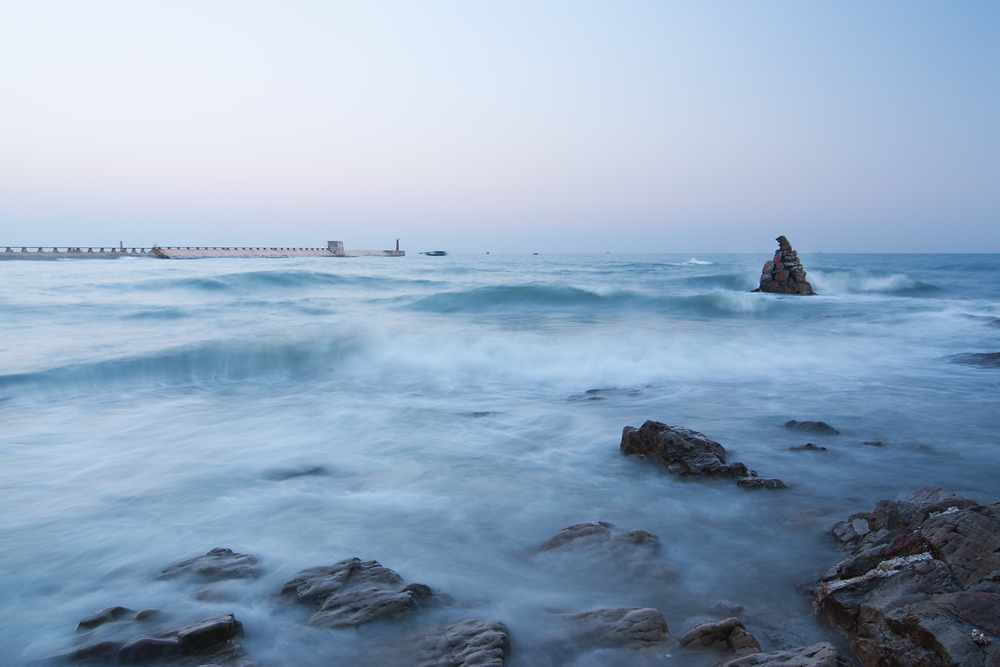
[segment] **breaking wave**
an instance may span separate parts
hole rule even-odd
[[[835,294],[884,294],[902,296],[910,295],[915,296],[939,290],[937,286],[914,279],[904,274],[875,274],[859,272],[831,271],[814,270],[809,272],[808,279],[818,293]]]
[[[202,292],[256,292],[262,290],[303,289],[313,287],[344,286],[366,289],[385,289],[398,287],[402,284],[432,284],[438,281],[426,280],[400,280],[375,276],[347,275],[313,271],[257,271],[174,279],[142,281],[133,284],[131,288],[137,290],[190,290]]]
[[[66,365],[34,372],[0,375],[0,401],[26,393],[36,392],[75,395],[96,391],[119,390],[141,387],[176,387],[194,385],[263,381],[304,380],[326,373],[360,352],[364,345],[363,337],[346,336],[324,341],[305,341],[278,343],[214,342],[188,347],[171,349],[122,358]]]

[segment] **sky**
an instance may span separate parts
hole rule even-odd
[[[1000,252],[1000,2],[960,2],[666,2],[307,1],[201,0],[88,1],[0,0],[0,245],[318,246],[341,239],[349,249],[403,248],[460,252],[772,252],[776,235],[785,234],[801,252]]]

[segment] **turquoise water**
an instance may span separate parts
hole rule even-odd
[[[513,631],[512,665],[614,665],[615,655],[565,653],[550,647],[558,627],[551,612],[652,605],[663,612],[676,638],[723,598],[742,603],[765,650],[835,638],[812,619],[808,600],[794,589],[836,561],[837,549],[827,534],[833,522],[921,486],[940,485],[984,502],[1000,499],[1000,368],[951,363],[954,354],[1000,352],[1000,255],[804,255],[803,261],[819,297],[750,294],[769,255],[573,255],[161,261],[157,260],[0,262],[0,664],[20,665],[75,645],[78,619],[101,607],[162,608],[185,618],[232,610],[246,626],[244,645],[253,658],[275,665],[367,664],[368,646],[412,626],[474,617],[501,620]],[[302,614],[268,597],[298,570],[353,556],[371,559],[454,597],[455,604],[404,622],[345,632],[302,628]],[[686,426],[721,442],[735,459],[792,487],[785,492],[747,492],[721,480],[687,481],[618,454],[621,429],[650,419]],[[542,559],[533,549],[567,525],[595,519],[656,533],[674,579],[654,582],[616,572],[608,563]],[[196,586],[153,579],[164,566],[219,546],[257,555],[266,573],[258,580],[228,583],[211,601],[195,599]],[[808,436],[781,428],[790,419],[828,421],[841,436]],[[674,647],[672,664],[713,665],[716,659]],[[790,452],[810,440],[828,452]]]

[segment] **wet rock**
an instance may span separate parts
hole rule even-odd
[[[332,566],[315,567],[304,570],[284,584],[281,592],[286,595],[294,594],[299,602],[317,607],[317,612],[307,621],[308,625],[336,628],[359,626],[380,619],[394,617],[414,610],[421,604],[430,601],[434,595],[430,588],[421,584],[405,584],[399,575],[375,561],[362,561],[356,557],[338,562]]]
[[[607,522],[586,522],[568,527],[562,530],[539,547],[539,551],[548,551],[560,549],[583,548],[591,547],[596,544],[603,545],[640,546],[658,549],[659,545],[659,539],[656,535],[643,530],[620,531],[615,529],[615,525]]]
[[[563,617],[575,624],[577,631],[574,640],[578,644],[592,648],[608,648],[642,652],[650,651],[658,652],[671,640],[667,623],[660,612],[651,608],[616,608],[567,615]]]
[[[806,278],[806,273],[796,253],[784,235],[776,239],[779,244],[779,248],[772,259],[765,264],[763,268],[759,286],[754,292],[811,295],[815,294],[811,285]]]
[[[812,443],[808,443],[800,446],[794,446],[790,447],[790,451],[827,451],[826,447],[819,446]]]
[[[646,580],[663,582],[675,579],[677,575],[675,570],[659,559],[660,541],[656,535],[644,530],[621,531],[609,522],[587,522],[567,527],[539,547],[538,552],[541,558],[560,557],[559,563],[561,568],[577,566],[584,571],[588,566],[595,569],[594,575],[607,580],[609,566],[613,573]],[[583,576],[587,573],[574,572]]]
[[[98,643],[86,646],[75,650],[69,653],[57,657],[49,662],[69,662],[74,663],[97,664],[111,662],[117,662],[120,649],[124,646],[124,643],[119,641],[103,641]]]
[[[852,647],[864,665],[967,665],[971,667],[1000,664],[1000,650],[990,645],[977,644],[972,631],[994,636],[1000,632],[1000,503],[982,505],[937,487],[920,489],[905,501],[879,501],[872,513],[855,515],[835,527],[835,534],[852,550],[825,579],[815,595],[814,606],[820,618],[847,633]]]
[[[411,639],[408,652],[412,652],[414,658],[413,662],[420,667],[504,667],[510,648],[509,632],[506,626],[498,622],[487,622],[471,619],[440,628],[430,629]]]
[[[672,427],[660,422],[649,420],[637,429],[631,426],[624,427],[620,449],[625,456],[636,455],[657,460],[664,464],[670,472],[677,474],[726,476],[736,478],[755,477],[756,473],[748,469],[744,464],[737,462],[726,464],[726,451],[724,447],[701,433],[682,427]]]
[[[798,431],[815,433],[829,435],[837,435],[841,432],[822,421],[802,421],[790,420],[784,424],[785,428]]]
[[[80,621],[77,630],[85,630],[94,628],[109,622],[117,620],[123,616],[131,616],[135,614],[133,610],[118,606],[114,606],[100,610],[89,615]]]
[[[755,489],[784,489],[788,487],[780,479],[772,478],[746,477],[737,480],[737,486],[744,488]]]
[[[418,601],[429,599],[431,594],[426,586],[418,589],[408,587],[398,591],[393,591],[375,588],[362,589],[331,596],[326,600],[320,610],[307,621],[306,625],[333,628],[357,627],[377,620],[391,618],[402,615],[415,609]]]
[[[760,666],[773,667],[851,667],[851,662],[832,645],[828,643],[822,642],[815,645],[768,653],[758,653],[720,663],[717,667],[756,667]]]
[[[720,621],[701,623],[684,633],[678,640],[679,644],[689,649],[713,649],[733,652],[737,656],[741,656],[761,652],[761,647],[756,638],[748,632],[738,617],[730,617]]]
[[[228,641],[243,634],[242,624],[236,620],[234,615],[230,613],[217,615],[188,624],[174,630],[170,633],[179,641],[184,653],[189,654],[204,653],[222,649]]]
[[[1000,367],[1000,352],[995,353],[972,353],[956,355],[952,358],[952,362],[961,364],[974,365],[986,367]]]
[[[123,665],[134,665],[160,661],[182,655],[183,651],[180,643],[176,638],[166,639],[143,638],[122,646],[118,654],[118,662]]]
[[[227,548],[215,548],[204,555],[184,560],[165,568],[157,578],[162,579],[172,579],[186,574],[195,575],[199,577],[214,580],[252,578],[258,577],[260,573],[256,558],[252,555],[238,554]]]

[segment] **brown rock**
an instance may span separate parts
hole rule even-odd
[[[639,429],[629,426],[624,428],[620,449],[625,456],[636,455],[657,460],[664,464],[670,472],[677,474],[725,476],[737,478],[755,477],[756,473],[748,469],[744,464],[736,462],[727,464],[725,447],[701,433],[682,427],[672,427],[660,422],[650,421],[645,422]]]
[[[983,667],[1000,663],[1000,650],[975,638],[1000,632],[1000,532],[1000,503],[982,506],[970,500],[936,487],[919,490],[905,501],[880,501],[870,515],[856,515],[834,530],[853,551],[821,585],[813,603],[818,615],[850,636],[851,645],[864,665],[927,665]],[[870,531],[853,530],[862,521]]]

